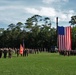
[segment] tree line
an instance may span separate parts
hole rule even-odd
[[[52,46],[57,46],[57,37],[56,28],[51,28],[52,23],[51,22],[50,18],[48,17],[44,17],[39,15],[35,15],[31,17],[26,20],[25,23],[19,22],[17,24],[11,23],[10,26],[9,24],[7,29],[1,28],[0,29],[0,48],[8,47],[13,48],[18,48],[21,46],[19,45],[23,43],[23,39],[24,41],[25,47],[28,48],[41,48],[43,51],[45,47],[48,51],[51,47]],[[76,40],[75,42],[76,38],[76,26],[73,26],[72,29],[72,33],[71,31],[72,35],[72,48],[75,49],[76,45],[75,47]],[[71,21],[68,22],[72,24],[72,18]]]

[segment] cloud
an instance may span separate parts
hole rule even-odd
[[[5,6],[7,7],[3,6],[5,7],[0,7],[0,18],[1,16],[0,21],[4,20],[3,21],[8,23],[9,22],[14,22],[26,20],[24,19],[27,18],[27,14],[35,15],[36,14],[43,16],[50,17],[54,22],[55,20],[56,19],[54,18],[59,17],[59,21],[65,21],[65,22],[70,20],[71,16],[75,14],[75,11],[73,10],[66,10],[68,11],[64,10],[59,10],[61,9],[57,10],[55,8],[51,7],[43,7],[35,8],[31,7],[19,6]]]
[[[63,0],[61,1],[68,2],[69,2],[69,0]]]
[[[56,1],[54,0],[42,0],[42,2],[47,3],[52,3]]]
[[[40,9],[32,8],[26,8],[24,9],[28,12],[26,13],[37,14],[44,16],[56,16],[56,12],[54,8],[42,7]]]
[[[6,6],[1,6],[0,9],[0,23],[5,23],[7,25],[11,23],[15,23],[20,22],[18,21],[24,22],[27,16],[24,14],[26,14],[25,7],[23,6],[8,6],[4,7]]]
[[[71,16],[72,16],[76,13],[75,12],[74,10],[62,10],[64,11],[60,10],[56,10],[55,8],[47,7],[41,7],[40,9],[32,8],[25,8],[26,12],[34,15],[35,14],[37,14],[43,16],[50,17],[54,22],[55,20],[56,19],[54,18],[59,17],[59,21],[62,22],[68,22],[70,20]]]
[[[6,6],[0,6],[0,22],[2,22],[6,24],[15,23],[20,22],[18,21],[25,22],[25,21],[29,16],[30,18],[32,14],[33,15],[37,14],[43,16],[50,17],[53,22],[55,22],[57,16],[58,18],[59,16],[59,22],[68,22],[71,18],[71,16],[75,14],[75,11],[73,10],[67,10],[63,9],[65,10],[61,9],[57,9],[53,7],[49,6],[51,7],[45,7],[47,6],[43,7],[44,6],[35,7],[31,6],[33,7],[28,6],[30,7],[22,5],[21,5],[10,5]],[[46,0],[46,1],[51,3],[56,2],[64,1],[65,2],[70,1],[68,0],[55,0],[57,1],[51,0]]]
[[[42,0],[43,3],[51,4],[49,3],[53,4],[51,3],[55,3],[60,2],[58,3],[63,2],[68,2],[70,0]]]
[[[59,17],[59,21],[67,22],[70,21],[71,17],[71,16],[75,15],[75,11],[73,10],[66,10],[68,11],[64,10],[66,11],[61,11],[58,13],[57,14]]]
[[[25,8],[25,11],[28,13],[34,14],[38,14],[39,12],[40,11],[34,8]]]
[[[14,5],[16,6],[11,5],[9,6],[2,6],[0,7],[0,11],[3,10],[12,10],[10,9],[14,10],[18,9],[16,10],[20,9],[22,9],[26,8],[22,6],[18,6]]]

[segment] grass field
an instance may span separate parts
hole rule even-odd
[[[7,59],[1,58],[0,61],[0,75],[76,75],[76,56],[71,56],[67,57],[69,56],[64,56],[60,55],[57,53],[40,53],[38,54],[29,54],[29,56],[27,57],[23,57],[19,56],[19,57],[14,56],[10,59],[11,58],[5,58]]]

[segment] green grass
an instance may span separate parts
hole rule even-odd
[[[40,53],[38,54],[29,54],[29,56],[27,57],[23,57],[19,56],[19,57],[14,56],[10,59],[11,58],[5,58],[7,59],[1,58],[0,61],[0,75],[76,75],[76,56],[71,56],[67,57],[69,56],[64,56],[60,55],[57,53]]]

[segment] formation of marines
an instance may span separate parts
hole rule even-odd
[[[2,58],[2,55],[5,59],[7,56],[7,54],[10,59],[12,56],[12,49],[10,48],[0,48],[0,58]]]
[[[39,50],[37,49],[29,49],[27,48],[23,50],[23,54],[20,54],[20,49],[18,48],[0,48],[0,58],[3,58],[1,57],[6,58],[8,58],[6,57],[10,58],[14,55],[12,54],[16,54],[17,57],[20,55],[24,57],[28,56],[29,53],[35,53],[36,54],[37,53],[38,55]]]

